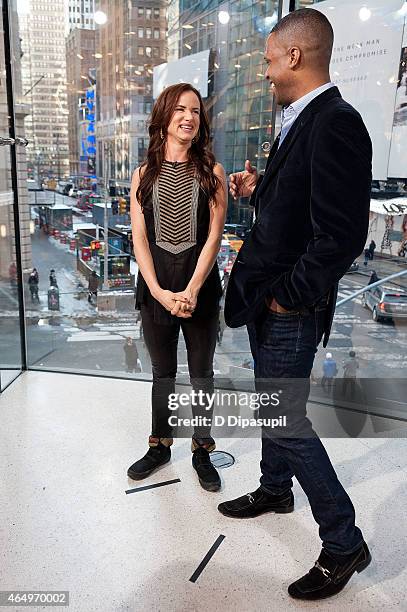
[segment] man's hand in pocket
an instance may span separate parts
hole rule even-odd
[[[283,307],[279,305],[275,298],[269,297],[266,300],[267,307],[272,311],[279,313],[288,313],[293,311],[288,310]]]

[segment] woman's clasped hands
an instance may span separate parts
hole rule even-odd
[[[177,292],[173,292],[169,290],[163,290],[162,288],[156,298],[162,305],[162,306],[174,316],[182,318],[191,318],[197,304],[197,296],[190,290],[186,289],[185,291]]]

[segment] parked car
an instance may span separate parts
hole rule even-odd
[[[249,228],[241,224],[225,224],[224,230],[225,232],[237,235],[239,238],[244,239],[246,238],[248,231],[249,233]]]
[[[364,293],[362,299],[362,305],[366,308],[372,311],[372,317],[374,321],[379,322],[389,319],[407,318],[407,293],[402,290],[398,291],[395,291],[391,289],[378,286]]]
[[[89,197],[92,193],[92,191],[88,190],[82,190],[81,195],[78,196],[77,201],[77,208],[84,210],[90,209],[89,208]]]
[[[43,186],[45,189],[52,190],[56,190],[57,188],[57,182],[55,178],[46,178]]]
[[[43,190],[43,186],[35,179],[27,179],[27,189],[30,191],[41,191]]]
[[[357,272],[359,269],[359,265],[357,261],[354,261],[349,268],[346,273],[348,274]]]
[[[77,198],[78,196],[78,189],[76,187],[72,187],[69,191],[68,195],[70,196],[68,197],[73,197]]]
[[[74,186],[72,182],[63,181],[59,181],[57,187],[57,191],[60,193],[64,195],[68,195],[70,189]]]
[[[236,234],[229,233],[225,233],[224,235],[223,233],[223,239],[228,241],[231,249],[236,252],[238,252],[243,244],[243,240],[239,238]]]
[[[217,259],[218,266],[220,271],[223,271],[228,263],[229,259],[230,251],[230,245],[228,241],[223,239],[221,242],[221,244]]]

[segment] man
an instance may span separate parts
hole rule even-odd
[[[337,366],[336,362],[333,358],[332,353],[328,352],[325,359],[323,363],[323,376],[321,381],[321,385],[324,391],[331,392],[332,390],[334,379],[338,372],[337,370]]]
[[[50,272],[49,277],[50,287],[58,287],[57,283],[56,274],[54,269],[51,269]]]
[[[372,240],[369,245],[368,249],[370,254],[370,260],[373,261],[374,257],[374,255],[376,247],[376,243]]]
[[[88,281],[88,302],[91,303],[93,298],[97,299],[97,295],[99,284],[99,279],[95,270],[93,270],[90,275]]]
[[[38,291],[39,283],[39,276],[38,271],[34,267],[32,271],[30,274],[28,279],[28,283],[31,295],[31,301],[35,300],[39,301]]]
[[[342,395],[346,398],[348,385],[350,388],[350,396],[352,399],[355,397],[356,385],[357,370],[359,369],[359,363],[356,357],[355,351],[351,350],[349,353],[349,359],[343,361],[342,365],[344,370],[342,388]]]
[[[329,67],[333,42],[332,26],[324,15],[314,9],[302,9],[289,14],[274,27],[267,40],[265,54],[267,66],[265,76],[277,101],[283,108],[282,131],[271,150],[263,177],[259,177],[247,160],[244,171],[231,176],[230,190],[234,198],[251,195],[257,218],[240,251],[231,274],[226,298],[225,321],[231,328],[247,324],[255,368],[256,383],[288,379],[302,382],[299,394],[288,388],[287,420],[291,423],[287,436],[273,437],[263,429],[260,487],[256,491],[219,505],[220,512],[231,517],[254,517],[264,512],[290,512],[294,509],[291,477],[295,476],[307,495],[322,541],[322,552],[310,572],[289,586],[289,595],[301,599],[321,599],[338,593],[356,571],[360,572],[369,564],[371,557],[361,532],[355,525],[354,506],[339,481],[322,444],[306,416],[306,403],[309,393],[309,379],[317,347],[324,335],[324,348],[327,344],[336,301],[338,282],[362,250],[367,236],[370,197],[372,148],[370,139],[359,113],[343,100],[337,88],[330,82]]]
[[[127,337],[124,347],[125,359],[127,371],[129,373],[136,372],[140,372],[139,363],[139,357],[137,348],[136,344],[131,337]]]

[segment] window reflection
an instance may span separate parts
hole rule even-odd
[[[211,0],[200,2],[189,0],[112,2],[105,0],[81,2],[69,1],[67,13],[61,0],[30,0],[14,8],[13,54],[20,133],[31,142],[20,158],[20,201],[27,211],[21,218],[24,250],[23,263],[25,278],[33,267],[39,268],[39,304],[29,304],[27,316],[29,363],[34,366],[126,375],[118,340],[131,335],[138,344],[145,377],[151,372],[131,292],[101,296],[97,305],[87,303],[87,279],[93,269],[99,271],[105,243],[111,257],[129,256],[128,276],[134,284],[138,268],[133,258],[128,203],[131,172],[144,160],[148,145],[148,118],[161,87],[175,80],[188,79],[201,90],[209,113],[213,151],[228,173],[242,168],[246,160],[264,170],[268,152],[280,128],[280,109],[274,108],[264,77],[263,49],[267,34],[276,22],[280,4],[275,0],[234,0],[227,5]],[[373,269],[382,277],[406,267],[407,231],[405,140],[407,96],[406,40],[400,38],[396,61],[389,66],[386,84],[381,74],[374,83],[377,90],[394,87],[393,108],[388,128],[383,131],[381,114],[372,124],[377,132],[376,156],[379,161],[387,149],[386,172],[374,176],[368,245],[373,239],[376,245],[374,259],[366,261],[362,252],[355,269],[341,281],[340,300],[366,284]],[[361,296],[337,310],[331,350],[339,364],[353,347],[360,357],[363,376],[404,376],[407,365],[403,350],[407,343],[405,322],[398,319],[392,323],[373,320],[373,311],[363,308]],[[348,0],[339,5],[353,7],[355,16],[344,21],[336,33],[336,47],[356,28],[375,27],[376,8],[383,22],[404,23],[403,2],[372,1],[369,19],[363,3]],[[252,363],[245,329],[225,330],[214,363],[218,374],[235,376]],[[226,233],[243,237],[252,223],[252,212],[245,200],[229,203]],[[9,284],[12,259],[9,222],[0,217],[1,273]],[[48,309],[49,270],[55,267],[60,297],[58,311]],[[346,96],[348,76],[340,75],[341,52],[336,49],[331,71]],[[296,8],[312,6],[335,13],[338,2],[296,1]],[[45,214],[45,209],[62,210],[69,206],[72,215],[56,227],[43,219],[59,218],[59,213]],[[223,271],[230,269],[235,255],[226,239]],[[377,112],[372,104],[359,108],[366,121]],[[319,376],[323,355],[316,357],[315,377]],[[400,279],[397,286],[406,290],[407,281]],[[95,10],[100,14],[95,24]],[[25,172],[30,182],[27,190]]]

